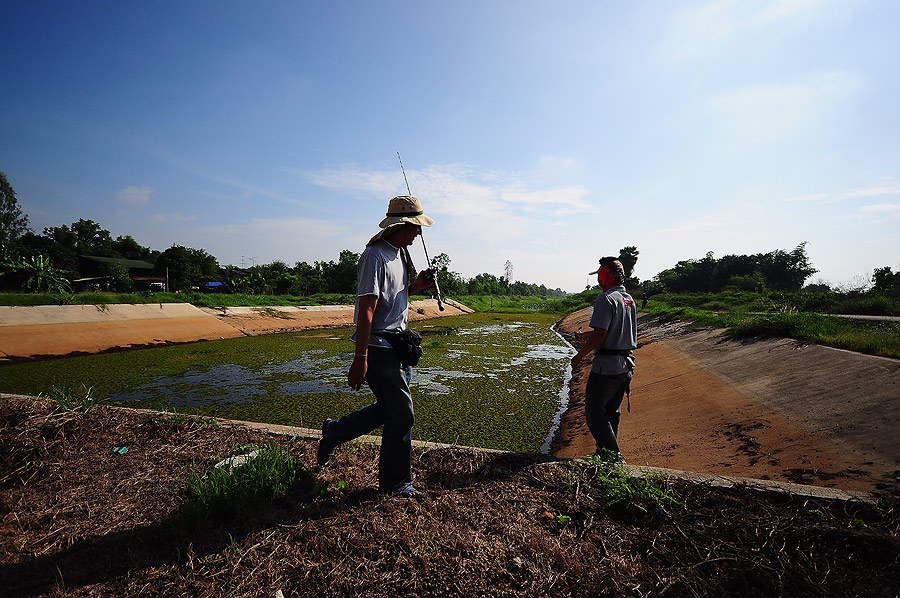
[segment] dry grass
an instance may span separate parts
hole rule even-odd
[[[241,445],[271,441],[264,434],[166,414],[148,415],[101,406],[85,414],[60,410],[51,400],[0,399],[0,585],[10,596],[271,596],[279,588],[287,596],[633,596],[780,595],[803,596],[895,596],[900,586],[900,544],[895,494],[883,496],[881,506],[827,502],[675,482],[664,489],[683,505],[669,501],[653,502],[646,513],[610,509],[601,497],[586,491],[584,474],[574,470],[571,463],[542,455],[484,452],[461,449],[416,450],[414,462],[418,483],[428,494],[422,504],[376,493],[377,446],[342,446],[331,468],[315,470],[314,441],[286,438],[277,439],[302,465],[295,484],[285,496],[231,521],[214,521],[199,530],[183,524],[178,515],[190,464],[203,471]],[[128,446],[127,454],[111,454],[113,446]]]

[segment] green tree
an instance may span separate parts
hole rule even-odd
[[[20,288],[35,293],[64,293],[71,292],[70,284],[61,271],[54,268],[50,260],[44,256],[38,255],[25,258],[20,258],[18,268],[22,283]]]
[[[759,271],[758,260],[755,256],[739,255],[725,255],[717,261],[712,274],[712,290],[721,290],[729,286],[733,286],[747,290],[763,290],[766,281]],[[762,282],[761,286],[747,281],[753,281]],[[753,288],[746,288],[749,283]]]
[[[639,252],[635,246],[626,246],[620,250],[618,260],[622,263],[626,279],[624,282],[625,289],[637,288],[641,281],[633,275],[634,268],[638,259]]]
[[[732,275],[721,289],[732,289],[751,292],[763,291],[766,287],[766,283],[762,274],[758,270],[745,275]]]
[[[810,263],[805,250],[807,243],[805,241],[789,252],[778,250],[758,256],[759,262],[759,269],[765,278],[769,287],[775,290],[797,290],[801,289],[805,280],[817,271]]]
[[[357,287],[357,270],[360,254],[345,249],[341,251],[338,262],[330,261],[326,262],[316,261],[315,266],[325,283],[325,292],[334,293],[354,293]]]
[[[620,250],[618,259],[622,263],[626,278],[631,277],[638,258],[639,252],[635,246],[626,246]]]
[[[0,247],[7,247],[18,240],[28,229],[28,219],[19,206],[14,188],[9,182],[4,172],[0,171]]]
[[[110,233],[92,220],[81,219],[70,226],[46,227],[40,237],[32,233],[24,234],[20,242],[25,253],[48,256],[58,269],[69,273],[74,277],[78,271],[79,263],[79,256],[121,257],[113,248],[113,243]]]
[[[673,268],[662,271],[655,278],[667,291],[679,293],[684,292],[715,292],[730,286],[743,289],[763,290],[767,288],[775,290],[799,290],[807,278],[817,271],[810,263],[805,251],[807,243],[803,242],[790,252],[776,250],[768,253],[749,256],[728,255],[717,261],[709,251],[704,259],[680,261]]]
[[[174,245],[161,253],[155,264],[155,270],[158,275],[168,275],[169,285],[169,290],[187,291],[192,287],[218,278],[219,268],[216,258],[212,256],[202,249],[195,249],[177,245]]]
[[[113,279],[116,292],[124,293],[133,291],[135,287],[134,282],[130,276],[128,268],[120,264],[103,265],[100,269],[104,276],[108,276]]]
[[[890,267],[885,266],[874,270],[872,279],[873,285],[873,291],[900,295],[900,271],[893,273]]]
[[[47,253],[58,266],[73,272],[78,272],[78,257],[77,236],[75,232],[65,225],[52,228],[45,228],[43,232],[43,243],[46,247]]]
[[[298,295],[307,296],[325,292],[326,284],[319,269],[312,265],[306,262],[297,262],[292,271],[296,278],[292,293]]]
[[[468,287],[468,294],[473,295],[501,295],[503,289],[501,281],[495,275],[487,273],[481,273],[469,280]]]
[[[657,275],[657,280],[669,291],[678,293],[685,292],[703,292],[710,289],[712,276],[716,262],[712,252],[708,252],[702,260],[687,260],[679,261],[673,268],[664,270]]]
[[[153,263],[160,252],[153,252],[149,247],[139,245],[131,235],[117,236],[111,243],[111,249],[114,255],[111,257],[119,257],[127,259],[147,261]]]
[[[112,249],[113,243],[110,232],[104,229],[97,223],[91,220],[80,219],[71,225],[71,229],[76,237],[76,244],[78,255],[87,255],[105,257],[114,257]]]
[[[436,273],[438,284],[444,296],[454,296],[467,293],[468,291],[467,284],[460,274],[449,270],[451,259],[448,254],[442,252],[432,259],[432,266]]]

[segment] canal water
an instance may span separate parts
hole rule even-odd
[[[423,335],[424,356],[418,367],[413,368],[412,388],[416,409],[415,437],[420,440],[546,453],[567,404],[567,387],[571,374],[569,363],[574,350],[552,327],[549,317],[493,316],[489,323],[429,324],[416,327]],[[259,365],[227,364],[189,368],[180,373],[155,377],[130,389],[109,395],[114,403],[153,407],[233,418],[318,428],[323,417],[336,417],[374,400],[367,388],[356,394],[346,386],[346,374],[353,358],[353,345],[346,340],[349,331],[334,331],[299,351],[293,360]]]

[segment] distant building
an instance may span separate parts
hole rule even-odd
[[[82,277],[73,281],[73,285],[76,292],[93,291],[116,291],[114,278],[108,275],[108,267],[112,265],[119,265],[126,268],[137,290],[165,290],[166,280],[164,276],[155,275],[153,271],[154,265],[146,261],[94,256],[79,256],[79,271]]]

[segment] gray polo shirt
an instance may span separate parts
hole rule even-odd
[[[401,250],[382,239],[365,248],[360,258],[358,265],[358,282],[354,316],[354,324],[358,321],[360,296],[374,295],[378,298],[374,315],[369,346],[390,347],[385,340],[375,336],[379,331],[398,331],[407,328],[408,306],[408,278]],[[355,340],[355,333],[350,339]]]
[[[603,350],[625,350],[637,348],[636,308],[633,298],[628,294],[623,286],[614,286],[597,297],[589,325],[593,328],[607,330],[607,334],[602,344],[595,351],[591,371],[598,374],[607,375],[621,374],[633,368],[635,363],[632,358],[621,355],[604,354]]]

